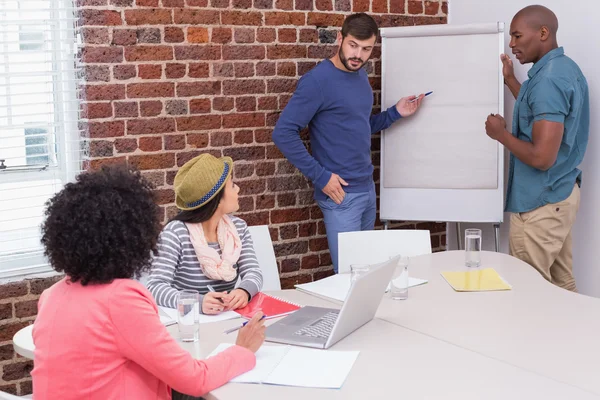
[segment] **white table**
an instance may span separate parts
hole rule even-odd
[[[548,282],[531,266],[506,254],[483,251],[481,268],[492,267],[514,288],[510,291],[498,292],[464,293],[455,292],[439,273],[445,270],[466,270],[463,251],[451,251],[416,257],[410,260],[409,269],[412,276],[430,280],[426,285],[409,289],[409,299],[405,301],[395,301],[385,296],[376,316],[390,322],[541,375],[575,386],[600,395],[600,308],[600,299],[574,293],[557,287]]]
[[[23,328],[16,333],[13,337],[13,345],[14,351],[18,354],[22,356],[30,359],[34,359],[34,350],[35,348],[32,337],[33,323]]]

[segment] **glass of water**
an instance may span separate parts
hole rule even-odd
[[[396,278],[392,280],[390,290],[391,294],[391,298],[395,300],[404,300],[408,298],[409,273],[408,271],[409,261],[408,257],[401,256],[398,261],[397,267],[400,271],[400,275]]]
[[[196,342],[199,338],[199,321],[200,301],[200,297],[198,292],[190,290],[181,290],[177,302],[178,327],[179,329],[180,339],[184,342]]]
[[[355,282],[359,277],[365,274],[365,273],[369,271],[369,265],[367,264],[352,264],[350,265],[351,273],[351,282]]]
[[[479,267],[481,262],[481,249],[482,233],[480,229],[465,229],[465,265],[468,267]]]

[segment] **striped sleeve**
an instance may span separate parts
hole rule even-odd
[[[180,265],[183,247],[179,236],[167,225],[160,234],[158,244],[158,254],[153,257],[152,268],[147,283],[147,287],[155,299],[158,305],[172,308],[176,308],[177,299],[179,292],[173,285],[174,276]]]
[[[239,286],[239,288],[246,290],[250,295],[252,299],[262,288],[263,282],[263,276],[255,252],[252,238],[247,225],[243,220],[236,218],[235,223],[239,233],[242,244],[242,249],[240,257],[238,261],[238,269],[241,279]]]

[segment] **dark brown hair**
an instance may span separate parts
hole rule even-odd
[[[341,33],[344,38],[350,35],[359,40],[366,40],[378,35],[378,28],[377,24],[373,18],[365,13],[358,13],[348,16],[345,20],[342,26]]]

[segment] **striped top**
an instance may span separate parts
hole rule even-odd
[[[180,290],[196,290],[201,294],[200,302],[202,303],[204,294],[208,292],[207,285],[212,285],[216,291],[230,291],[234,289],[238,280],[240,280],[238,287],[247,291],[252,298],[261,290],[263,282],[262,274],[254,250],[252,238],[245,221],[237,217],[229,216],[236,227],[242,244],[242,248],[239,260],[234,266],[238,273],[238,278],[230,282],[219,280],[213,280],[204,275],[199,263],[185,223],[178,221],[171,221],[163,229],[159,237],[158,254],[153,258],[151,271],[146,284],[156,301],[158,305],[172,308],[176,308],[177,298]],[[209,246],[221,253],[218,243],[209,243]]]

